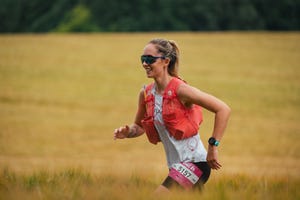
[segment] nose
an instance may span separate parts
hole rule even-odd
[[[142,63],[143,67],[147,66],[149,65],[145,62],[147,61],[143,61]]]

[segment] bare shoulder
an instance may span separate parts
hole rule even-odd
[[[142,127],[141,122],[141,121],[143,118],[146,111],[145,105],[144,102],[144,89],[142,88],[139,93],[138,108],[135,118],[135,119],[134,123],[140,126],[141,127]]]
[[[185,83],[181,83],[183,84],[180,84],[177,90],[177,94],[179,97],[186,98],[191,98],[196,95],[197,96],[202,95],[200,94],[204,93],[197,88],[192,86]]]
[[[139,94],[139,100],[140,102],[144,101],[145,97],[145,88],[144,87],[140,89]]]
[[[229,108],[224,102],[212,95],[208,93],[202,91],[197,88],[194,87],[187,84],[181,84],[178,89],[177,92],[177,94],[181,101],[185,103],[185,105],[194,104],[200,105],[201,106],[211,111],[215,112],[218,110],[222,109],[226,109],[228,110]]]
[[[177,90],[177,95],[184,105],[189,105],[197,102],[197,98],[198,99],[202,96],[201,92],[202,93],[199,89],[185,83],[181,83],[183,84],[180,84]]]
[[[177,94],[181,101],[185,103],[186,104],[198,104],[198,105],[206,107],[209,104],[216,101],[217,99],[213,96],[205,92],[204,92],[197,88],[187,84],[182,84],[178,87]]]

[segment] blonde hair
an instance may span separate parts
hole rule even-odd
[[[160,38],[154,38],[156,39],[152,39],[149,43],[155,45],[159,53],[160,53],[164,54],[162,55],[170,59],[170,62],[168,66],[168,72],[171,76],[178,77],[179,61],[179,50],[178,46],[175,41],[171,40],[168,40]]]

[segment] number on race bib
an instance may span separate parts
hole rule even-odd
[[[191,188],[199,179],[202,174],[202,171],[192,163],[177,163],[173,165],[170,171],[169,176],[171,177],[181,185],[186,188]]]
[[[190,171],[179,165],[179,167],[178,165],[176,166],[177,168],[178,166],[177,171],[181,173],[183,175],[188,178],[189,177],[192,175]]]

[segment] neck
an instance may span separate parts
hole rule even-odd
[[[164,91],[170,81],[173,77],[169,75],[168,76],[161,78],[159,78],[155,79],[156,88],[156,92],[160,93],[158,94],[163,94]]]

